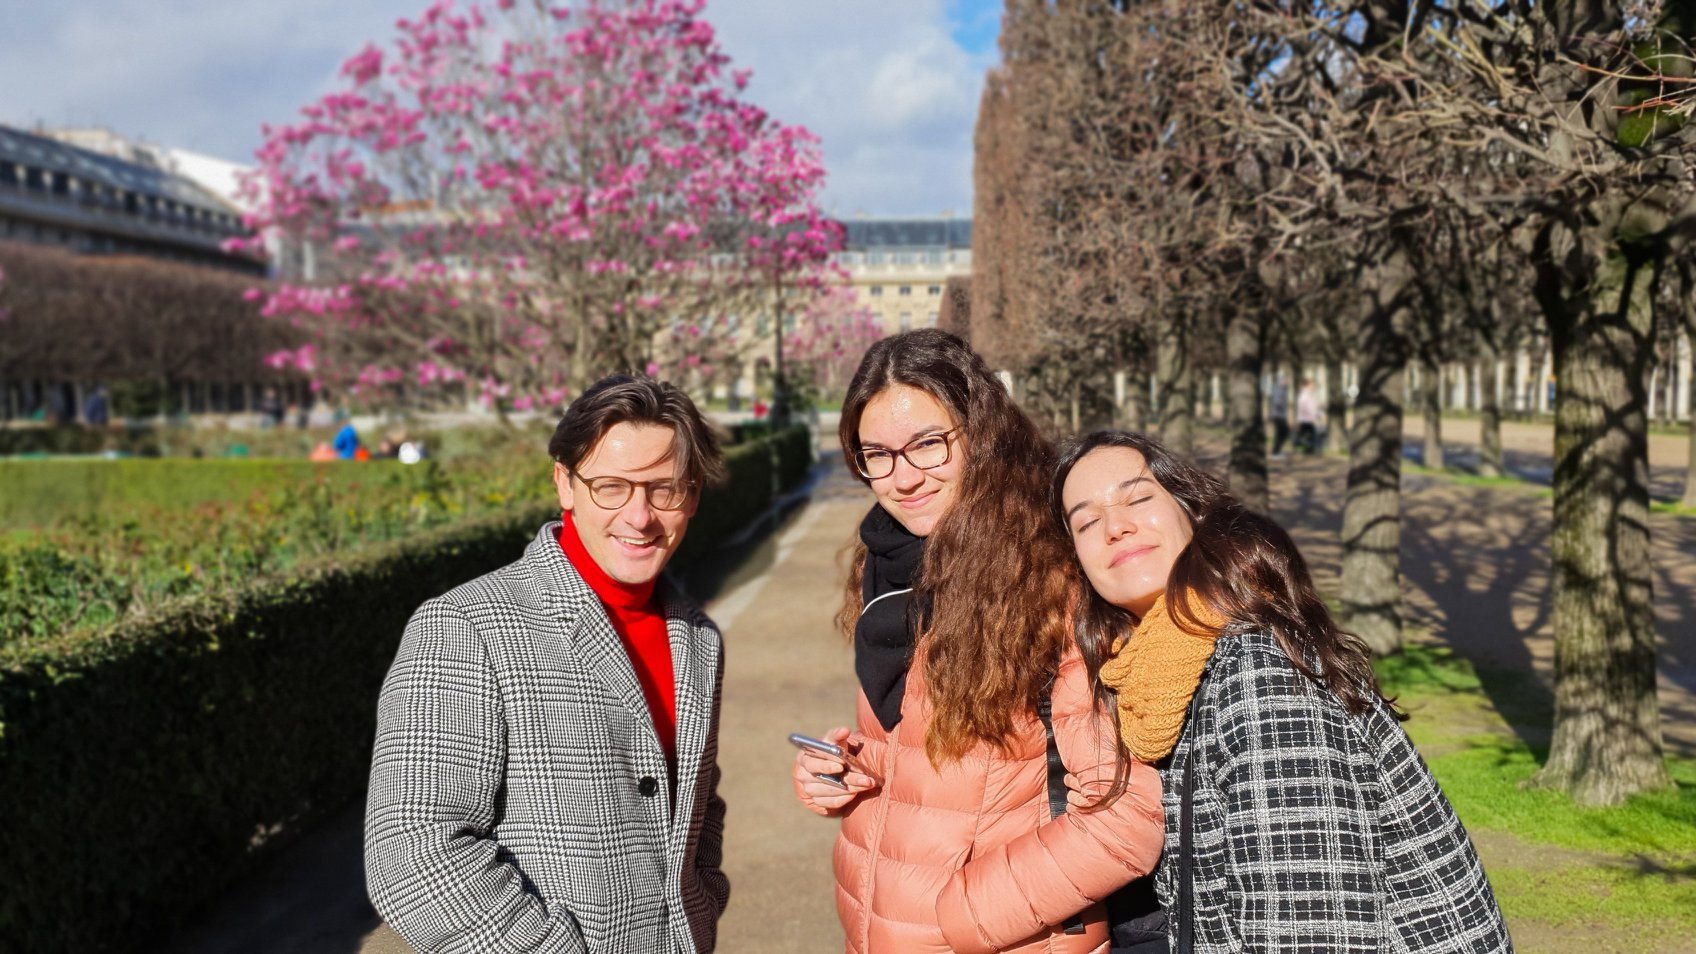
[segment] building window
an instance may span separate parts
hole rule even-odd
[[[932,328],[936,327],[938,323],[939,313],[935,311],[930,311],[927,317],[928,324],[927,326]]]
[[[912,330],[912,314],[909,312],[901,312],[899,316],[899,331],[904,332]]]
[[[927,264],[942,264],[944,253],[940,250],[930,250],[924,253],[924,259]]]
[[[869,251],[865,253],[865,259],[867,264],[880,265],[885,262],[885,253],[881,251]]]
[[[927,294],[931,296],[939,296],[942,291],[942,286],[938,285],[930,285],[927,290]]]
[[[903,285],[898,287],[898,295],[904,297],[910,296],[912,292],[912,286]]]
[[[869,294],[873,297],[881,297],[883,293],[883,286],[879,285],[870,286]]]

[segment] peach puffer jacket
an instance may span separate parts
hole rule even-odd
[[[844,809],[834,855],[838,910],[850,954],[919,954],[923,952],[1105,952],[1108,948],[1103,897],[1156,864],[1164,839],[1160,781],[1153,768],[1133,762],[1127,788],[1111,807],[1094,813],[1072,809],[1052,818],[1047,794],[1046,733],[1035,712],[1019,718],[1010,755],[981,743],[960,760],[933,769],[923,746],[931,714],[920,660],[908,673],[900,722],[891,733],[883,730],[862,692],[857,717],[861,756],[882,781]],[[1052,694],[1052,716],[1058,750],[1081,790],[1092,801],[1112,786],[1116,740],[1112,716],[1094,704],[1083,659],[1074,651],[1063,660]],[[1082,911],[1085,932],[1071,935],[1053,926]]]

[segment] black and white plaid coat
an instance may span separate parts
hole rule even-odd
[[[520,560],[426,603],[413,615],[382,690],[366,820],[365,849],[369,895],[381,916],[422,952],[605,952],[609,954],[704,954],[711,951],[730,887],[720,868],[724,802],[718,797],[717,730],[723,668],[721,634],[700,610],[669,586],[662,595],[674,666],[677,715],[675,805],[666,760],[627,654],[599,601],[557,545],[558,522],[543,527]]]
[[[1336,698],[1297,673],[1271,635],[1221,636],[1195,708],[1163,775],[1167,846],[1156,881],[1163,905],[1176,912],[1181,783],[1187,758],[1198,759],[1193,803],[1195,948],[1197,954],[1252,952],[1512,952],[1511,940],[1474,849],[1456,814],[1400,725],[1383,705],[1362,716],[1350,716]]]

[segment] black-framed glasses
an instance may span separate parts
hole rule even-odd
[[[870,480],[880,479],[893,473],[897,458],[904,458],[914,467],[921,470],[928,470],[947,464],[951,458],[952,437],[960,428],[953,428],[940,433],[921,436],[894,450],[879,447],[863,448],[856,452],[854,463],[860,474]]]
[[[634,481],[614,476],[590,477],[571,472],[588,487],[590,499],[602,509],[615,510],[625,505],[632,497],[636,487],[644,488],[649,505],[657,510],[668,511],[679,510],[687,504],[694,489],[692,481],[667,479],[647,481]]]

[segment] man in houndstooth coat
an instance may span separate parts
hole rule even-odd
[[[381,693],[365,833],[368,888],[373,904],[390,925],[421,952],[615,952],[619,954],[704,954],[711,951],[730,887],[720,868],[724,804],[718,795],[717,735],[723,667],[721,635],[703,612],[659,576],[693,517],[702,485],[723,479],[724,467],[716,438],[686,394],[650,378],[618,375],[599,381],[569,406],[549,445],[564,520],[543,527],[518,561],[425,603],[412,617]]]

